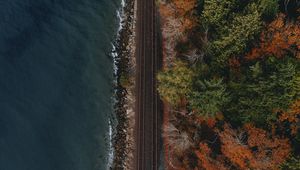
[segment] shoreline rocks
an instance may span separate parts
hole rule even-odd
[[[114,156],[113,163],[111,169],[133,169],[134,157],[134,126],[135,114],[134,110],[135,104],[135,66],[136,68],[135,59],[135,32],[136,0],[125,0],[125,5],[122,10],[122,28],[119,32],[115,46],[117,54],[116,61],[117,71],[116,76],[117,84],[115,96],[116,102],[114,107],[117,121],[115,132],[116,132],[113,139]]]

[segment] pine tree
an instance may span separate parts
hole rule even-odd
[[[224,32],[220,38],[212,42],[212,53],[215,58],[216,65],[228,65],[228,58],[237,56],[243,52],[246,48],[249,42],[253,40],[255,36],[260,32],[262,23],[261,20],[261,15],[258,11],[257,6],[253,4],[251,4],[246,11],[248,12],[245,15],[237,14],[234,16],[232,24],[229,25],[227,29],[226,26]]]
[[[282,170],[299,170],[300,168],[300,157],[291,157],[289,160],[284,163],[281,167]]]
[[[219,29],[224,27],[225,24],[226,26],[226,20],[229,15],[231,11],[235,6],[236,4],[236,0],[228,0],[224,1],[216,0],[205,0],[204,3],[204,8],[202,12],[202,16],[201,16],[204,23],[207,27]]]
[[[276,111],[281,110],[285,110],[289,108],[290,103],[296,99],[300,95],[299,90],[299,72],[296,71],[296,67],[295,62],[288,60],[281,60],[273,58],[269,58],[268,60],[262,63],[258,62],[251,66],[250,65],[249,71],[243,73],[245,78],[239,82],[234,81],[230,83],[230,88],[233,93],[233,101],[228,109],[232,114],[236,113],[240,113],[240,118],[245,122],[253,121],[261,125],[264,125],[266,121],[272,121],[276,119]]]
[[[199,80],[197,84],[197,90],[193,91],[190,96],[189,99],[191,107],[194,110],[202,116],[207,117],[213,117],[218,113],[222,112],[222,109],[225,104],[229,101],[229,96],[227,92],[226,91],[226,86],[223,84],[222,79],[212,79],[210,80],[202,80],[204,81]]]
[[[158,91],[161,96],[161,97],[174,106],[177,105],[180,100],[184,98],[190,93],[192,84],[193,74],[194,74],[192,70],[186,66],[186,64],[180,61],[176,61],[173,67],[169,68],[162,72],[161,72],[157,75],[158,83]]]
[[[278,0],[259,0],[259,10],[262,15],[262,17],[268,20],[273,19],[276,15],[278,13],[279,3],[278,5]]]

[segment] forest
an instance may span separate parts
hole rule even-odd
[[[158,5],[161,18],[161,28],[163,40],[163,55],[164,69],[157,75],[158,85],[158,91],[167,111],[163,111],[169,116],[164,120],[163,131],[166,169],[195,170],[300,170],[300,1],[296,0],[159,0]]]

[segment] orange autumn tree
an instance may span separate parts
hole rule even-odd
[[[290,123],[291,133],[292,135],[296,135],[297,132],[299,128],[300,118],[300,99],[298,99],[292,104],[288,110],[289,111],[284,112],[280,115],[279,119],[281,122],[288,121]]]
[[[300,58],[300,24],[299,20],[294,22],[286,20],[286,16],[283,14],[279,14],[277,18],[272,22],[270,23],[265,31],[261,33],[259,46],[252,49],[246,56],[246,60],[251,60],[264,57],[264,56],[268,56],[273,55],[280,58],[284,56],[287,52],[291,52],[292,53],[298,58]]]
[[[252,167],[258,169],[278,169],[278,165],[282,164],[288,157],[291,151],[291,149],[290,144],[288,139],[283,139],[277,136],[268,134],[265,130],[257,128],[249,124],[244,127],[247,131],[248,135],[248,145],[252,150],[252,152],[256,160],[253,163]],[[253,151],[253,148],[257,148],[257,151]]]
[[[186,13],[190,11],[194,8],[195,8],[197,1],[195,0],[173,0],[173,2],[178,10],[179,13],[180,11],[181,15],[185,15]]]
[[[226,157],[235,165],[236,165],[242,169],[247,169],[248,167],[248,163],[249,161],[254,159],[254,157],[251,151],[244,140],[245,140],[245,132],[238,132],[230,127],[228,124],[225,124],[224,129],[224,131],[219,132],[220,139],[222,143],[222,147],[221,150],[225,157]]]
[[[183,17],[182,19],[182,23],[183,27],[187,30],[187,29],[191,29],[195,24],[195,20],[192,16],[192,12],[196,5],[197,1],[195,0],[173,0],[173,2],[176,7],[176,11],[179,17]]]
[[[159,3],[159,11],[161,18],[161,25],[163,40],[163,53],[166,63],[171,63],[177,55],[175,48],[179,40],[186,38],[186,32],[195,26],[197,20],[193,17],[192,13],[193,9],[196,5],[196,0],[186,0],[188,1],[180,0],[171,0],[173,1],[160,0]]]
[[[212,158],[211,153],[212,155],[212,151],[206,143],[200,143],[199,146],[199,150],[196,150],[195,153],[198,159],[198,167],[195,168],[195,170],[199,170],[202,168],[204,168],[206,170],[227,170],[230,168],[226,167],[226,166],[221,158],[217,158],[217,159]],[[218,160],[219,159],[221,160]]]
[[[192,28],[196,23],[196,21],[192,14],[193,14],[193,10],[196,6],[197,2],[196,0],[173,0],[170,2],[166,2],[163,0],[161,0],[160,3],[159,8],[160,14],[162,17],[163,23],[172,18],[176,19],[180,24],[177,29],[181,31],[179,32],[184,32],[184,31]]]
[[[176,21],[180,23],[176,29],[180,31],[180,32],[184,32],[184,31],[192,28],[196,23],[196,21],[192,14],[193,9],[196,7],[197,1],[195,0],[171,0],[173,1],[167,3],[162,0],[160,4],[160,13],[162,17],[163,22],[167,22],[168,20],[173,18],[177,20]]]
[[[226,124],[223,131],[218,132],[222,144],[221,151],[230,161],[235,166],[239,169],[246,170],[246,169],[267,170],[274,170],[279,169],[278,166],[284,162],[290,153],[291,149],[288,139],[282,139],[276,136],[273,136],[267,133],[265,130],[257,128],[251,125],[245,125],[243,129],[239,130],[235,130],[231,128],[228,124]]]

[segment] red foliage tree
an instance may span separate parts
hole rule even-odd
[[[266,132],[265,130],[257,128],[249,124],[244,126],[243,130],[236,130],[232,129],[229,125],[225,125],[223,131],[219,132],[219,134],[222,144],[222,148],[221,150],[225,157],[227,157],[237,168],[245,170],[248,169],[271,170],[275,170],[278,169],[278,165],[282,164],[290,154],[291,148],[288,139],[282,139],[276,136],[273,136]]]
[[[290,123],[291,133],[292,135],[296,135],[297,131],[298,131],[299,127],[298,123],[300,122],[300,100],[296,100],[290,107],[287,112],[282,112],[282,113],[279,118],[280,122],[287,121]]]
[[[274,21],[270,23],[265,31],[261,33],[259,46],[254,48],[246,55],[246,59],[249,60],[258,59],[256,58],[261,58],[268,55],[273,55],[277,57],[283,57],[287,52],[291,52],[292,53],[298,58],[300,58],[300,22],[298,21],[294,22],[290,22],[286,21],[286,17],[284,14],[280,14]]]
[[[199,150],[196,150],[195,153],[198,159],[198,167],[195,168],[195,170],[197,170],[201,168],[204,168],[206,170],[226,170],[228,169],[225,164],[224,164],[222,160],[218,160],[211,157],[212,152],[208,145],[205,143],[200,143],[199,146]]]
[[[230,127],[227,123],[224,127],[224,131],[220,132],[219,133],[220,138],[222,143],[222,147],[221,150],[225,157],[226,157],[235,165],[242,169],[247,169],[249,161],[254,159],[254,157],[251,151],[244,140],[245,140],[245,132],[238,132]]]

